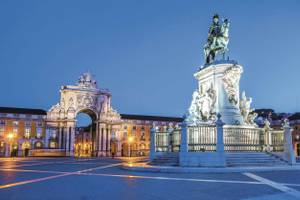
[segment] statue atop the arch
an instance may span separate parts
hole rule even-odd
[[[222,23],[219,23],[219,15],[215,14],[213,17],[213,21],[209,29],[209,32],[207,42],[204,46],[205,63],[208,64],[215,60],[216,55],[221,54],[225,55],[225,51],[226,53],[228,51],[227,47],[229,40],[229,27],[230,23],[229,23],[228,19],[222,20]]]
[[[77,85],[82,87],[93,88],[97,88],[97,84],[93,76],[90,72],[87,72],[85,73],[79,77],[78,82],[77,80]]]

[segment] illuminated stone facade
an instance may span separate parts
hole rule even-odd
[[[112,133],[118,129],[118,124],[120,124],[120,115],[111,107],[111,95],[109,91],[104,89],[99,89],[96,82],[90,73],[84,73],[78,80],[75,85],[70,85],[62,86],[60,92],[60,98],[59,103],[51,107],[47,114],[47,135],[57,142],[57,147],[60,149],[64,149],[67,156],[74,156],[75,139],[76,117],[78,113],[86,113],[91,117],[93,130],[91,130],[92,136],[92,156],[106,156],[110,154],[110,142]]]
[[[141,156],[149,154],[150,136],[150,128],[154,123],[158,126],[168,126],[171,124],[179,123],[183,119],[177,118],[150,116],[119,114],[116,110],[112,108],[111,101],[111,93],[107,90],[99,89],[95,80],[90,73],[84,73],[78,80],[75,85],[62,86],[60,92],[60,101],[48,111],[46,120],[47,126],[47,132],[46,136],[49,141],[49,147],[54,147],[61,151],[65,152],[65,156],[95,156]],[[76,118],[79,113],[86,113],[91,117],[92,123],[89,129],[80,133],[76,134]],[[77,134],[78,139],[75,138]]]
[[[40,149],[48,146],[46,139],[45,123],[46,113],[44,110],[38,109],[11,108],[6,107],[0,107],[0,156],[25,156],[29,155],[31,149]]]

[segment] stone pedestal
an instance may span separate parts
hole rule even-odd
[[[153,126],[150,131],[150,152],[149,157],[150,161],[154,161],[153,160],[155,157],[155,151],[156,153],[155,148],[155,134],[156,130],[154,126]]]
[[[231,61],[221,61],[217,62],[207,65],[201,67],[199,71],[194,74],[194,76],[198,81],[198,89],[194,92],[193,99],[197,108],[195,108],[196,112],[194,115],[200,121],[214,121],[216,118],[216,113],[220,113],[222,116],[222,121],[226,124],[230,125],[239,124],[243,124],[243,118],[240,111],[239,106],[239,96],[240,98],[239,84],[240,78],[243,71],[242,66],[238,65],[236,61]],[[192,109],[194,108],[190,108],[190,114]]]
[[[290,126],[289,125],[288,121],[286,120],[283,126],[284,132],[284,152],[283,156],[286,161],[288,161],[288,163],[292,165],[296,163],[296,160],[293,148],[292,140],[292,136],[291,134],[292,130]]]

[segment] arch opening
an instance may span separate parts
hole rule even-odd
[[[97,114],[92,110],[88,109],[85,109],[78,111],[75,117],[76,122],[75,133],[75,142],[74,155],[77,157],[91,157],[96,156],[96,132]]]

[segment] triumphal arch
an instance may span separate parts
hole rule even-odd
[[[65,152],[66,156],[74,156],[74,149],[76,126],[76,116],[80,113],[86,113],[91,117],[92,121],[91,131],[92,137],[92,156],[109,156],[110,152],[111,140],[117,140],[119,126],[121,119],[120,115],[111,107],[111,93],[107,90],[98,88],[96,81],[91,74],[88,72],[81,75],[75,85],[66,85],[61,87],[60,92],[60,99],[58,103],[50,108],[47,114],[47,126],[49,146],[56,146],[55,148],[60,149]],[[52,144],[51,141],[55,141]]]

